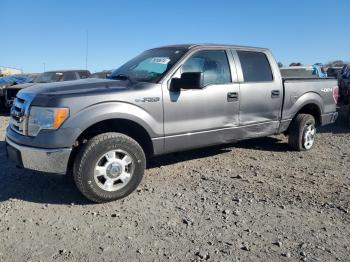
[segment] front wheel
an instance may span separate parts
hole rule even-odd
[[[306,114],[298,114],[293,120],[289,129],[288,136],[289,134],[288,141],[289,145],[295,150],[300,151],[305,151],[309,150],[313,147],[315,140],[316,130],[315,123],[315,119],[312,115]]]
[[[117,133],[104,133],[95,137],[89,141],[83,146],[78,154],[74,164],[73,173],[74,180],[78,188],[83,195],[94,202],[101,203],[116,200],[125,197],[135,190],[141,181],[146,167],[146,159],[143,151],[140,145],[133,139],[123,134]]]

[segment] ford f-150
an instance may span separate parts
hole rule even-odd
[[[6,133],[7,155],[19,166],[34,170],[62,174],[72,174],[78,188],[84,196],[95,202],[103,202],[115,200],[126,196],[136,189],[144,174],[147,159],[152,156],[246,139],[283,133],[288,136],[288,141],[292,149],[300,151],[310,150],[314,145],[317,127],[335,122],[337,117],[336,106],[338,92],[337,79],[322,78],[316,79],[282,78],[277,64],[269,49],[229,45],[202,44],[198,45],[174,45],[147,50],[112,72],[110,79],[86,79],[74,81],[38,84],[20,91],[14,101],[11,111],[11,120]]]

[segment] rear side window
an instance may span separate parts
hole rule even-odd
[[[204,76],[204,85],[222,84],[231,83],[231,76],[228,61],[225,50],[206,50],[204,51],[200,51],[196,53],[192,56],[183,64],[182,69],[182,73],[189,72],[202,72]]]
[[[273,77],[270,64],[265,54],[260,52],[242,51],[237,51],[240,61],[243,73],[244,81],[247,82],[263,82],[272,81]]]
[[[88,72],[83,71],[79,71],[81,72],[78,72],[80,79],[85,79],[89,77],[89,76]]]

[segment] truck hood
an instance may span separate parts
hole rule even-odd
[[[87,79],[71,81],[60,82],[46,83],[39,83],[30,85],[22,91],[35,97],[35,96],[39,95],[54,96],[59,95],[59,96],[79,94],[84,93],[94,93],[105,92],[112,89],[115,90],[119,89],[123,89],[131,87],[131,84],[127,81],[91,78],[92,79]]]

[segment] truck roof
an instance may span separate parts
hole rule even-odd
[[[243,49],[256,50],[265,51],[269,49],[265,48],[256,47],[248,46],[235,45],[223,44],[205,43],[199,43],[197,44],[179,44],[169,45],[158,47],[159,48],[169,47],[180,48],[191,49],[197,47],[223,47],[232,48]]]

